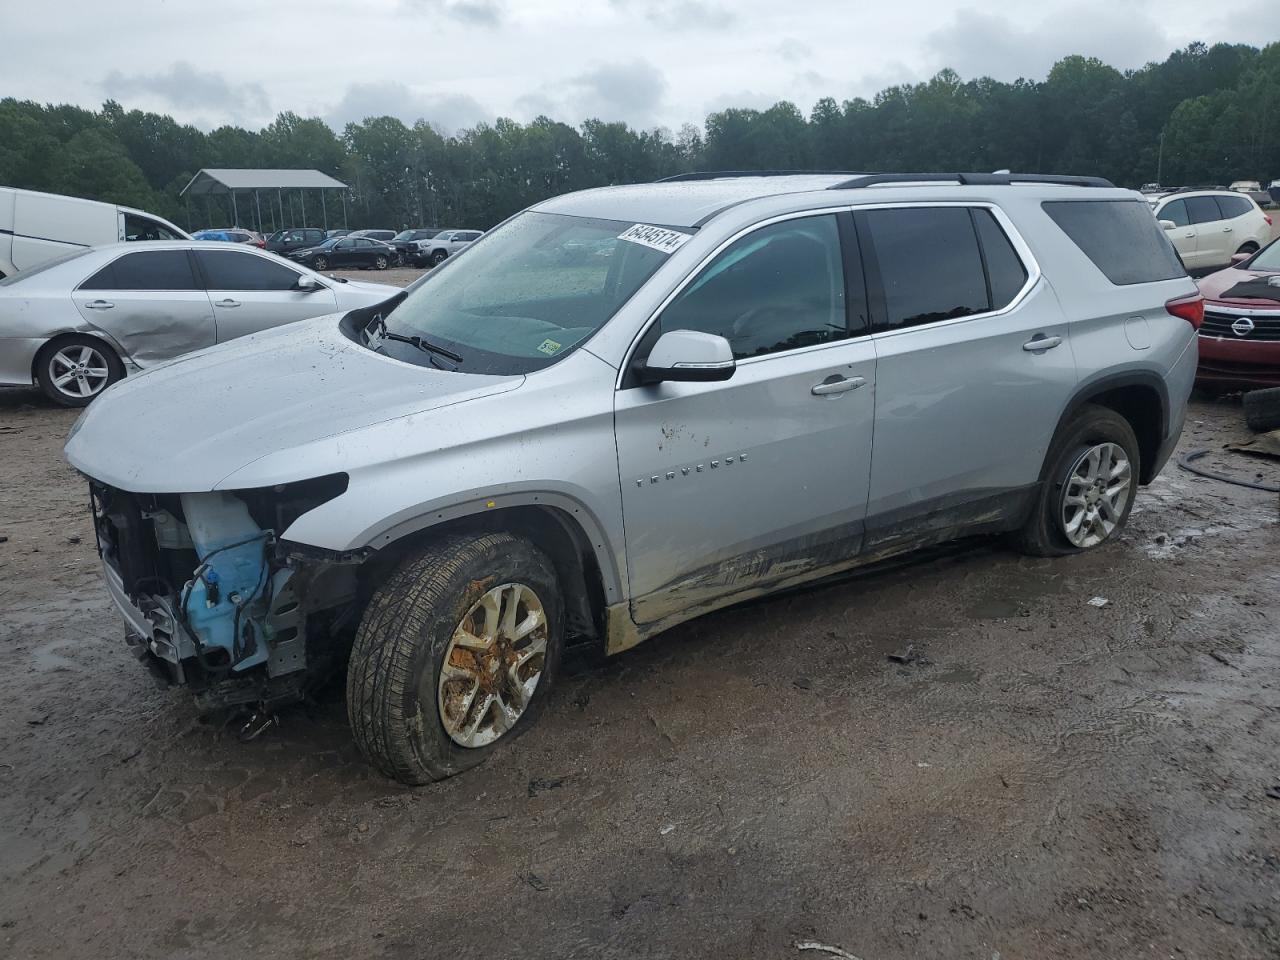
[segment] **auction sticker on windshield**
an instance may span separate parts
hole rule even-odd
[[[669,254],[680,248],[686,242],[691,239],[691,235],[659,227],[642,224],[635,224],[619,235],[617,239],[639,244]]]

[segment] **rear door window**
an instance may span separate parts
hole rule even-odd
[[[884,302],[875,323],[875,330],[891,330],[982,313],[991,309],[983,260],[970,210],[963,207],[914,207],[863,211],[855,214],[860,239],[870,267],[877,266]]]
[[[1185,201],[1190,219],[1192,224],[1210,223],[1222,219],[1222,214],[1215,199],[1209,195],[1199,197],[1188,197]]]
[[[233,250],[220,251],[202,250],[196,252],[210,290],[229,291],[280,291],[293,289],[300,275],[288,267],[271,259]]]
[[[1045,201],[1042,206],[1046,213],[1113,284],[1122,285],[1159,281],[1183,277],[1187,275],[1171,244],[1143,200],[1070,200],[1066,201]]]
[[[187,250],[161,250],[126,254],[101,269],[81,285],[81,290],[185,291],[202,289],[195,279]]]

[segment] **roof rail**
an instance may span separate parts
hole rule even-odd
[[[762,170],[701,171],[674,175],[653,182],[662,183],[702,181],[714,179],[782,176],[823,175],[856,177],[868,175],[852,171],[838,170],[834,171],[820,170],[770,169]]]
[[[864,175],[838,183],[828,188],[833,190],[863,188],[883,184],[904,184],[943,181],[952,181],[968,186],[1007,185],[1013,183],[1037,183],[1104,188],[1111,188],[1115,185],[1106,179],[1095,177],[1065,176],[1036,174],[984,173],[966,173],[949,172],[945,173],[897,173]]]

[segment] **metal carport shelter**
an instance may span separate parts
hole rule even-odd
[[[201,169],[183,189],[179,195],[187,199],[194,196],[231,195],[234,226],[239,225],[237,196],[242,193],[253,193],[258,231],[264,233],[260,191],[275,191],[280,217],[279,228],[308,225],[306,219],[305,190],[319,190],[321,197],[323,228],[328,229],[325,192],[335,190],[340,191],[343,209],[343,226],[346,226],[346,184],[317,170],[309,169]],[[290,224],[284,221],[284,191],[299,191],[303,224]],[[268,210],[275,230],[276,216],[268,198]]]

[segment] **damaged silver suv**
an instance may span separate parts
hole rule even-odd
[[[1140,195],[1098,180],[991,174],[710,176],[561,195],[516,215],[408,291],[381,305],[286,326],[187,356],[112,386],[74,426],[65,454],[89,480],[106,585],[125,618],[132,649],[170,681],[193,688],[202,706],[272,710],[346,664],[348,712],[356,742],[377,768],[406,783],[424,783],[471,767],[526,726],[546,698],[566,643],[588,642],[616,654],[684,619],[915,548],[972,534],[1009,534],[1022,549],[1047,556],[1093,548],[1117,536],[1140,485],[1157,475],[1178,439],[1194,374],[1202,302]]]

